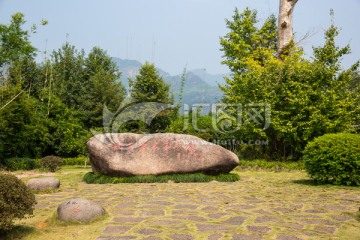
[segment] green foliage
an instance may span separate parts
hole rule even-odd
[[[66,158],[62,159],[62,165],[72,165],[70,166],[77,165],[85,165],[86,162],[86,165],[90,165],[90,161],[88,157],[82,156],[74,158]]]
[[[331,183],[337,185],[360,185],[360,140],[360,135],[354,134],[327,134],[317,138],[305,147],[303,159],[304,160],[306,169],[310,177],[321,183]]]
[[[262,159],[255,159],[253,160],[240,160],[239,164],[239,168],[244,169],[258,169],[256,170],[263,169],[272,170],[276,171],[289,170],[304,170],[304,165],[303,161],[291,162],[271,161]]]
[[[187,134],[199,137],[207,141],[212,141],[212,140],[217,138],[217,133],[212,126],[212,117],[207,115],[205,116],[200,115],[196,113],[194,115],[197,119],[193,121],[193,115],[190,111],[189,118],[184,116],[180,117],[172,122],[168,127],[166,131],[172,133]]]
[[[0,67],[11,64],[16,61],[20,59],[26,58],[30,58],[34,57],[36,49],[32,46],[29,40],[30,35],[29,35],[28,31],[22,29],[22,27],[26,22],[23,14],[18,12],[13,15],[10,24],[6,25],[0,24]]]
[[[24,170],[30,170],[41,167],[40,166],[40,162],[38,160],[29,158],[25,158],[13,157],[15,158],[10,158],[5,160],[3,164],[4,164],[4,167],[11,171]]]
[[[236,7],[232,20],[226,20],[226,24],[230,31],[224,37],[220,38],[221,49],[224,53],[225,60],[222,63],[227,65],[233,73],[239,73],[247,71],[248,67],[246,60],[248,57],[255,58],[257,61],[262,62],[268,58],[267,53],[262,50],[269,50],[273,55],[277,50],[277,31],[276,18],[273,14],[265,21],[261,28],[257,28],[256,26],[259,22],[257,18],[257,12],[246,8],[241,14]]]
[[[41,164],[42,168],[47,169],[51,172],[54,172],[58,170],[58,169],[62,164],[62,159],[61,157],[50,155],[52,156],[47,156],[41,159]]]
[[[221,41],[226,60],[223,63],[228,65],[233,74],[232,79],[228,78],[225,85],[221,87],[225,94],[223,102],[227,104],[241,104],[244,108],[249,104],[268,104],[271,108],[271,125],[264,130],[264,124],[258,124],[245,111],[242,116],[243,124],[238,132],[233,134],[234,138],[246,141],[257,139],[269,141],[269,145],[261,149],[272,159],[290,159],[297,160],[301,158],[302,152],[308,142],[317,137],[327,133],[346,132],[355,131],[354,126],[359,114],[359,96],[352,91],[353,75],[358,67],[358,62],[347,70],[342,70],[340,60],[344,55],[349,53],[349,46],[342,48],[335,46],[335,40],[338,34],[337,28],[332,25],[325,33],[325,44],[321,47],[314,48],[314,57],[312,61],[305,59],[301,49],[293,47],[290,54],[281,59],[276,58],[275,37],[268,39],[263,36],[263,31],[272,36],[276,36],[275,19],[271,17],[258,29],[256,13],[246,9],[241,15],[236,11],[232,21],[227,22],[230,31]],[[257,117],[260,123],[266,118],[264,113]]]
[[[30,33],[22,28],[25,22],[21,13],[16,13],[12,18],[11,24],[6,25],[0,24],[0,160],[0,164],[4,165],[4,159],[15,157],[41,158],[43,156],[54,154],[66,157],[72,157],[87,154],[86,142],[91,135],[89,129],[103,127],[103,108],[105,104],[112,110],[116,110],[126,92],[121,84],[117,82],[120,74],[117,68],[105,51],[99,48],[93,48],[90,53],[86,56],[83,50],[79,51],[68,43],[64,44],[59,50],[53,52],[50,59],[38,64],[34,59],[36,50],[29,41]],[[33,26],[31,32],[35,32],[36,27]],[[42,24],[46,25],[47,21],[43,19]]]
[[[126,127],[128,131],[135,132],[148,132],[152,133],[159,132],[163,132],[166,128],[177,115],[177,109],[169,109],[170,105],[173,104],[174,100],[169,91],[170,85],[165,83],[163,79],[159,74],[154,65],[147,62],[140,68],[139,74],[133,79],[129,79],[129,83],[131,90],[131,97],[137,101],[137,105],[132,113],[134,115],[138,115],[136,118],[135,116],[131,119],[146,119],[150,116],[154,116],[150,124],[143,122],[137,121],[129,123]]]
[[[232,173],[226,174],[222,174],[215,176],[206,175],[202,173],[182,174],[175,174],[153,175],[142,175],[127,177],[112,177],[104,175],[97,173],[89,172],[82,177],[86,183],[91,184],[105,184],[110,183],[114,184],[119,183],[165,183],[169,181],[172,181],[176,183],[185,182],[208,182],[212,181],[227,182],[234,182],[239,180],[241,178],[236,174]]]
[[[24,183],[15,176],[7,174],[0,173],[0,230],[7,230],[12,228],[14,219],[21,219],[32,215],[35,203],[36,203],[34,194],[28,189]]]

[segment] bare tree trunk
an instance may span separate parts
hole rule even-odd
[[[293,19],[292,21],[293,10],[298,0],[280,0],[279,14],[278,19],[278,56],[280,59],[284,49],[290,44],[293,39]]]

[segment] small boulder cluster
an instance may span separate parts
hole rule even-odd
[[[63,203],[59,205],[57,209],[58,219],[62,221],[69,221],[88,222],[99,216],[103,216],[106,212],[104,208],[99,204],[95,202],[80,198],[75,198],[77,199],[72,199]],[[36,191],[54,190],[60,188],[60,179],[53,177],[44,177],[40,178],[33,178],[27,181],[26,185],[29,188]]]

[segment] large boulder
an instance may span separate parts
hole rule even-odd
[[[61,204],[57,209],[58,219],[62,221],[73,221],[88,222],[95,218],[95,217],[100,216],[106,213],[103,207],[98,204],[98,203],[84,199],[80,198],[76,198],[78,199],[72,199],[68,201]]]
[[[33,178],[27,181],[26,184],[30,189],[37,190],[41,191],[42,190],[56,189],[60,187],[60,182],[58,178],[52,177],[43,177],[41,178]]]
[[[202,172],[208,174],[213,174],[228,173],[239,164],[238,156],[222,147],[193,136],[189,135],[165,133],[153,134],[115,133],[108,133],[94,136],[87,143],[92,170],[96,172],[115,177],[152,174],[156,175],[174,173],[187,173]]]

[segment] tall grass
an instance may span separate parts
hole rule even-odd
[[[227,174],[222,174],[215,176],[207,175],[202,173],[180,174],[175,174],[153,175],[142,175],[126,177],[112,177],[104,175],[97,173],[89,172],[84,175],[83,179],[86,183],[91,184],[105,184],[109,183],[113,184],[120,183],[165,183],[171,181],[178,183],[201,182],[208,182],[212,181],[225,182],[234,182],[239,180],[240,178],[238,174],[231,173]]]

